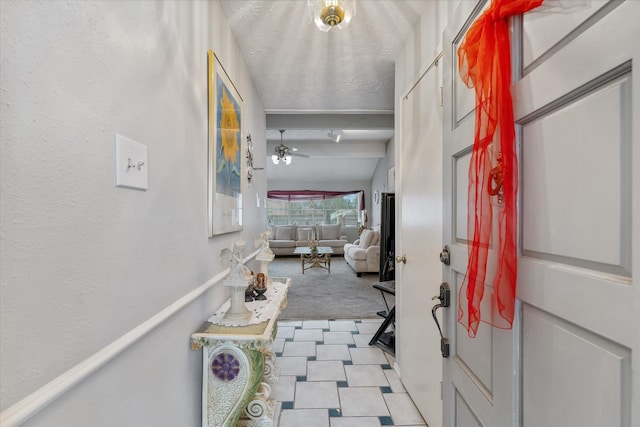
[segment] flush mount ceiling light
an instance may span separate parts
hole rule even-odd
[[[345,28],[356,13],[356,9],[355,0],[308,0],[309,11],[311,19],[321,31],[327,32],[333,28]]]
[[[292,158],[289,152],[289,148],[283,144],[283,134],[285,131],[284,129],[280,129],[281,137],[281,142],[279,146],[275,147],[275,153],[277,154],[272,155],[272,159],[273,163],[277,165],[281,160],[287,165],[291,164]]]
[[[326,135],[330,138],[329,139],[336,143],[339,143],[341,137],[341,133],[338,131],[339,132],[334,132],[334,130],[330,130],[330,132]]]

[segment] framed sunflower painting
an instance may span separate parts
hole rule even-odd
[[[209,188],[209,236],[212,236],[242,230],[242,200],[243,134],[243,101],[219,60],[212,50],[208,50],[208,122],[209,148],[208,152]]]

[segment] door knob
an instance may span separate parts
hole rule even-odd
[[[445,245],[441,253],[440,254],[440,261],[445,265],[450,265],[450,253],[448,245]]]
[[[406,257],[405,255],[399,256],[401,255],[397,256],[396,257],[396,261],[397,263],[401,263],[406,264]]]

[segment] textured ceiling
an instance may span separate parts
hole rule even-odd
[[[335,124],[322,119],[315,124],[308,116],[326,113],[394,113],[394,60],[402,49],[407,38],[430,0],[357,0],[357,14],[346,28],[322,32],[311,22],[306,0],[221,0],[222,6],[268,115],[277,113],[289,115],[286,128],[291,130],[284,138],[294,140],[300,150],[313,151],[306,145],[323,143],[329,140],[326,135],[330,129],[343,130],[342,139],[331,150],[335,157],[341,157],[341,148],[355,142],[371,141],[372,145],[386,141],[393,135],[392,128],[373,128],[363,121],[361,126],[343,127],[344,121],[338,120]],[[331,175],[334,180],[348,179],[369,180],[376,163],[363,155],[362,160],[367,166],[359,176],[353,171],[348,177],[338,173]],[[273,168],[267,168],[269,180],[296,179],[281,170],[286,167],[280,165],[276,176]],[[268,141],[279,140],[279,125],[270,129],[265,137]],[[324,160],[318,159],[303,159],[318,165]],[[304,125],[295,124],[300,120],[304,121]],[[352,152],[352,164],[356,158]],[[318,170],[335,169],[327,167]]]

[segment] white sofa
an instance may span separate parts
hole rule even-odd
[[[380,264],[380,251],[379,240],[380,236],[379,231],[366,229],[362,231],[359,239],[352,244],[348,243],[344,245],[344,257],[346,261],[353,269],[359,278],[363,272],[374,273],[378,273]]]
[[[271,226],[271,237],[269,240],[269,247],[276,256],[293,255],[296,247],[300,247],[309,246],[309,242],[312,238],[318,240],[318,246],[328,247],[332,248],[334,254],[342,255],[347,238],[342,232],[341,224],[317,225],[300,225],[292,224],[290,225]]]

